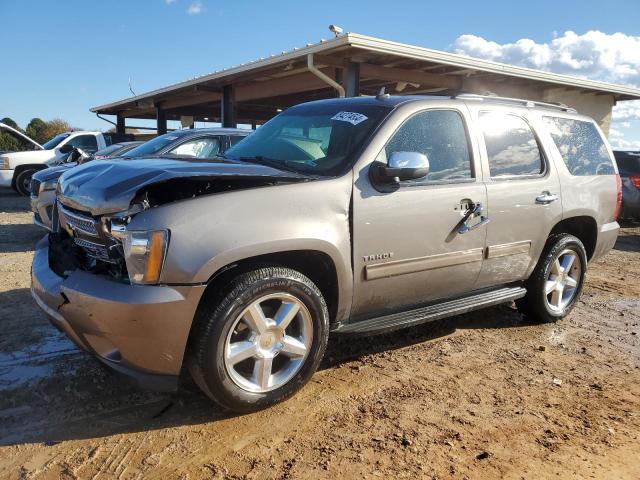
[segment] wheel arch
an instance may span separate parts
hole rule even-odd
[[[219,295],[232,278],[249,271],[268,266],[274,266],[290,268],[300,272],[317,285],[325,299],[332,323],[339,319],[340,299],[340,281],[337,267],[331,256],[325,252],[318,250],[301,249],[275,252],[248,257],[232,262],[217,270],[207,281],[207,286],[200,301],[201,304],[212,296]]]
[[[557,234],[564,233],[573,235],[579,239],[584,245],[587,255],[587,259],[591,260],[595,252],[598,233],[598,226],[595,218],[587,215],[582,215],[561,219],[552,229],[549,234],[550,237]]]
[[[11,186],[14,190],[16,187],[16,182],[17,178],[22,172],[26,170],[33,169],[37,171],[46,169],[48,167],[44,164],[22,164],[17,166],[14,170],[13,178],[12,179]]]

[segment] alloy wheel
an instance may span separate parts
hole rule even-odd
[[[546,302],[549,309],[555,312],[562,312],[570,303],[576,295],[581,280],[582,270],[581,260],[576,252],[570,249],[564,249],[553,262],[547,276],[544,287]]]
[[[294,296],[283,292],[264,296],[252,302],[234,321],[225,341],[224,354],[224,364],[229,377],[239,387],[249,392],[262,393],[277,389],[290,381],[303,365],[309,353],[313,338],[313,327],[311,315],[304,303]]]

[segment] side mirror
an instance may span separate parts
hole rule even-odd
[[[420,179],[426,177],[429,172],[429,161],[425,154],[417,152],[401,152],[392,152],[387,165],[383,164],[382,162],[376,161],[371,165],[371,170],[374,180],[384,183],[396,183],[400,181]]]
[[[59,148],[59,151],[64,154],[71,153],[74,148],[71,144],[67,143]]]

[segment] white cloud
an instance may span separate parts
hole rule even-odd
[[[570,30],[561,35],[554,32],[552,40],[546,43],[540,43],[524,38],[512,43],[501,44],[473,35],[463,35],[457,38],[450,48],[456,53],[500,62],[620,84],[625,84],[640,87],[640,36],[633,36],[622,33],[607,34],[599,31],[589,31],[580,35]],[[612,119],[615,126],[626,128],[630,127],[630,121],[640,121],[640,101],[621,102],[614,107]],[[622,132],[612,129],[621,134],[617,139],[619,147],[628,148],[640,147],[640,141],[627,141],[622,138]]]
[[[203,10],[203,5],[199,2],[192,2],[188,7],[186,12],[190,15],[196,15],[200,14]]]

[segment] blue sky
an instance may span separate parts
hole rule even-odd
[[[579,1],[539,0],[531,2],[459,0],[455,2],[415,1],[326,1],[319,2],[285,1],[143,0],[84,1],[0,0],[2,55],[2,73],[0,77],[0,117],[9,116],[23,126],[34,116],[50,119],[59,116],[77,127],[106,129],[110,126],[89,112],[89,107],[129,96],[128,80],[131,76],[134,90],[139,93],[178,81],[329,37],[327,26],[334,22],[346,30],[437,49],[456,51],[524,64],[531,61],[530,51],[517,41],[528,38],[547,55],[563,55],[568,43],[577,57],[584,56],[585,45],[610,45],[597,55],[608,58],[612,48],[629,64],[615,75],[609,63],[595,61],[590,68],[547,62],[538,66],[591,77],[640,85],[640,47],[640,20],[640,0]],[[640,110],[627,108],[613,126],[619,139],[640,144]],[[600,31],[605,37],[585,37],[589,31]],[[566,31],[575,31],[575,37],[566,37]]]

